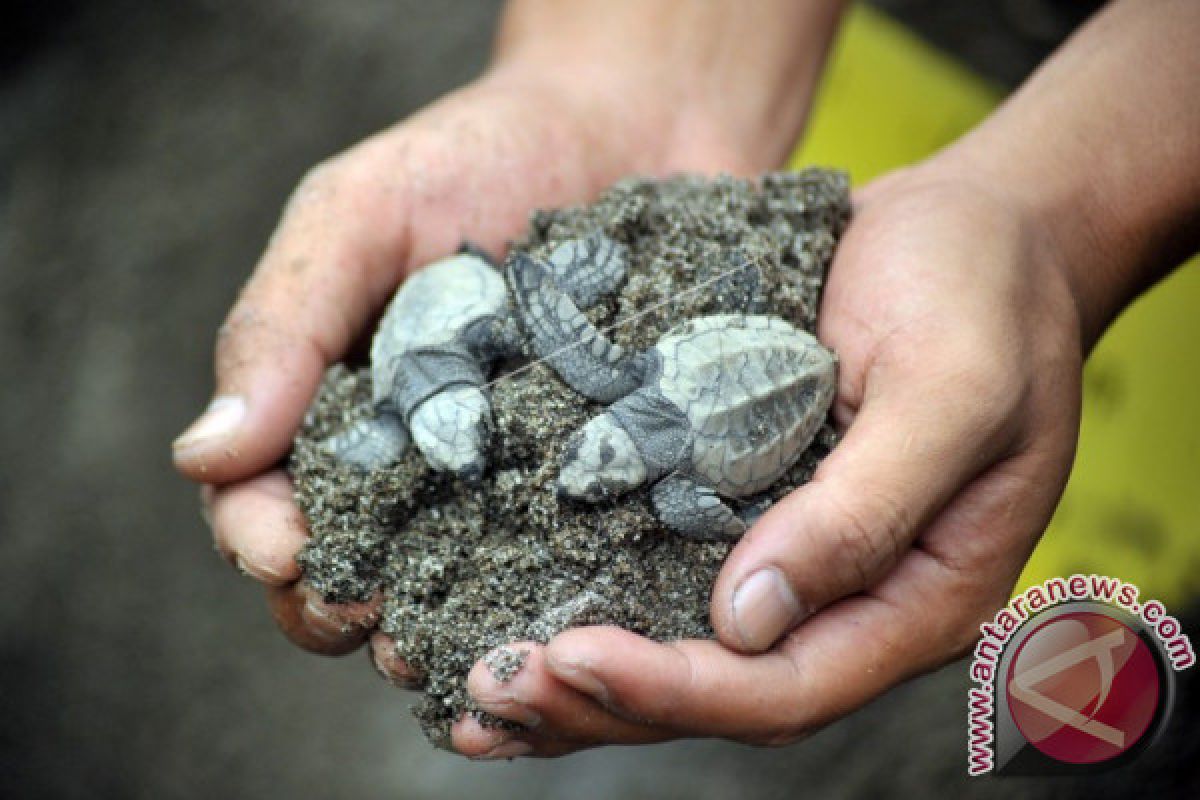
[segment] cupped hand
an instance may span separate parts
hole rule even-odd
[[[498,684],[481,663],[469,675],[469,690],[485,709],[528,726],[518,734],[484,728],[468,716],[454,730],[455,747],[471,756],[554,755],[604,743],[640,743],[685,736],[718,736],[762,744],[787,743],[859,707],[896,684],[954,659],[973,643],[978,624],[1002,605],[1058,502],[1070,468],[1078,432],[1082,351],[1078,309],[1048,223],[1024,210],[1019,201],[936,162],[879,180],[857,196],[855,216],[837,252],[823,300],[818,336],[840,356],[839,388],[833,416],[845,435],[809,482],[772,507],[733,549],[713,590],[711,618],[719,640],[656,643],[614,627],[574,628],[531,650],[529,661],[509,684]]]
[[[219,551],[244,572],[268,585],[273,613],[290,638],[312,651],[334,654],[351,651],[366,638],[376,618],[376,603],[331,607],[301,584],[294,556],[307,539],[305,521],[292,499],[292,488],[280,465],[327,366],[341,359],[353,342],[365,335],[406,272],[455,251],[464,238],[498,255],[507,240],[521,234],[532,209],[583,202],[624,174],[694,169],[748,171],[758,168],[712,149],[675,147],[667,143],[662,104],[639,104],[638,95],[591,81],[585,93],[565,70],[539,72],[526,65],[495,68],[477,82],[311,171],[296,190],[258,266],[217,335],[215,398],[206,413],[174,443],[174,462],[185,475],[205,485],[201,494]],[[393,656],[382,647],[375,658],[397,676]]]

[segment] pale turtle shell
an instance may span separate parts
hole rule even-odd
[[[664,396],[685,412],[691,429],[690,451],[680,466],[724,496],[743,497],[760,491],[775,483],[809,445],[826,416],[835,389],[836,357],[811,335],[776,317],[731,314],[706,316],[686,323],[663,336],[655,347],[661,357],[661,374],[656,384]]]
[[[387,309],[373,340],[370,355],[375,401],[378,405],[385,400],[394,382],[394,360],[397,355],[419,348],[433,347],[459,341],[462,334],[472,323],[490,316],[501,316],[507,313],[508,297],[506,285],[500,273],[479,256],[471,253],[461,253],[433,263],[417,271],[402,284]]]

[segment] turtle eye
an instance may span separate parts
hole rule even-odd
[[[605,466],[610,464],[615,460],[616,454],[615,450],[612,445],[606,442],[600,446],[599,455],[601,460],[601,464]]]

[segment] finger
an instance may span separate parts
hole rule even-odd
[[[215,354],[216,394],[207,411],[172,445],[177,468],[196,480],[219,484],[248,477],[277,462],[287,449],[327,365],[338,358],[399,281],[407,244],[406,210],[397,192],[387,191],[388,183],[363,177],[365,159],[348,154],[310,174],[295,193],[268,248],[221,329]]]
[[[897,683],[946,659],[946,651],[938,648],[937,622],[928,608],[887,602],[860,594],[829,606],[791,634],[780,647],[765,654],[747,655],[730,651],[714,641],[690,640],[661,645],[617,628],[579,628],[562,633],[548,644],[548,667],[559,679],[592,696],[618,714],[685,735],[719,736],[756,744],[771,745],[789,743],[860,706]],[[926,585],[918,595],[927,600],[933,593]]]
[[[380,631],[376,631],[369,636],[369,649],[372,663],[378,673],[392,685],[405,690],[416,690],[421,688],[423,681],[421,677],[398,652],[395,640],[390,636]]]
[[[579,628],[559,634],[545,647],[548,671],[624,717],[650,721],[684,734],[725,736],[759,744],[788,743],[858,708],[897,683],[941,665],[965,651],[977,639],[978,625],[1003,605],[1037,535],[1048,522],[1058,495],[1058,480],[1031,479],[1066,469],[1070,448],[1050,447],[1006,461],[968,486],[885,578],[865,593],[839,600],[817,613],[766,654],[744,655],[705,640],[658,644],[617,628]],[[1012,503],[1014,495],[1029,498],[1027,503]]]
[[[522,725],[539,736],[550,739],[563,739],[582,744],[639,744],[664,741],[670,734],[619,718],[605,709],[593,698],[560,681],[546,669],[542,645],[527,642],[504,646],[510,652],[526,652],[525,661],[509,681],[502,682],[494,676],[485,659],[477,662],[468,675],[467,690],[483,710]]]
[[[842,440],[819,467],[812,481],[787,496],[764,514],[731,553],[714,587],[711,618],[721,643],[743,652],[762,652],[815,611],[836,600],[870,586],[887,573],[919,533],[957,491],[1000,454],[1007,440],[1008,400],[992,398],[989,389],[962,388],[967,376],[950,373],[887,388],[865,403]],[[947,384],[975,399],[969,406],[938,391]]]
[[[592,697],[603,707],[629,721],[674,731],[679,735],[693,734],[748,738],[762,726],[779,726],[790,720],[795,710],[779,706],[784,687],[793,677],[790,663],[777,653],[750,657],[730,651],[713,641],[690,640],[660,644],[614,626],[575,628],[559,634],[547,644],[546,662],[548,670],[561,681]]]
[[[208,513],[216,547],[221,554],[245,574],[270,585],[283,586],[297,580],[301,573],[295,557],[308,538],[305,519],[293,500],[293,489],[286,475],[278,469],[249,480],[206,492]]]
[[[451,731],[451,743],[456,751],[474,760],[483,761],[510,759],[520,757],[556,757],[578,751],[587,745],[548,738],[534,733],[509,731],[482,725],[474,715],[467,714],[453,725]]]
[[[326,655],[343,655],[358,649],[367,638],[377,621],[381,601],[377,597],[367,602],[341,605],[327,604],[309,587],[301,582],[287,587],[268,587],[268,601],[275,621],[286,636],[295,644],[311,652]]]

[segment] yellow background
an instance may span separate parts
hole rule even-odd
[[[1082,430],[1075,467],[1061,505],[1016,588],[1074,572],[1099,572],[1137,583],[1145,596],[1179,603],[1200,588],[1200,272],[1196,258],[1130,307],[1099,343],[1086,366]],[[834,50],[805,140],[790,162],[793,167],[813,164],[845,167],[857,186],[894,167],[920,160],[979,122],[1004,94],[876,12],[858,6],[851,11]]]

